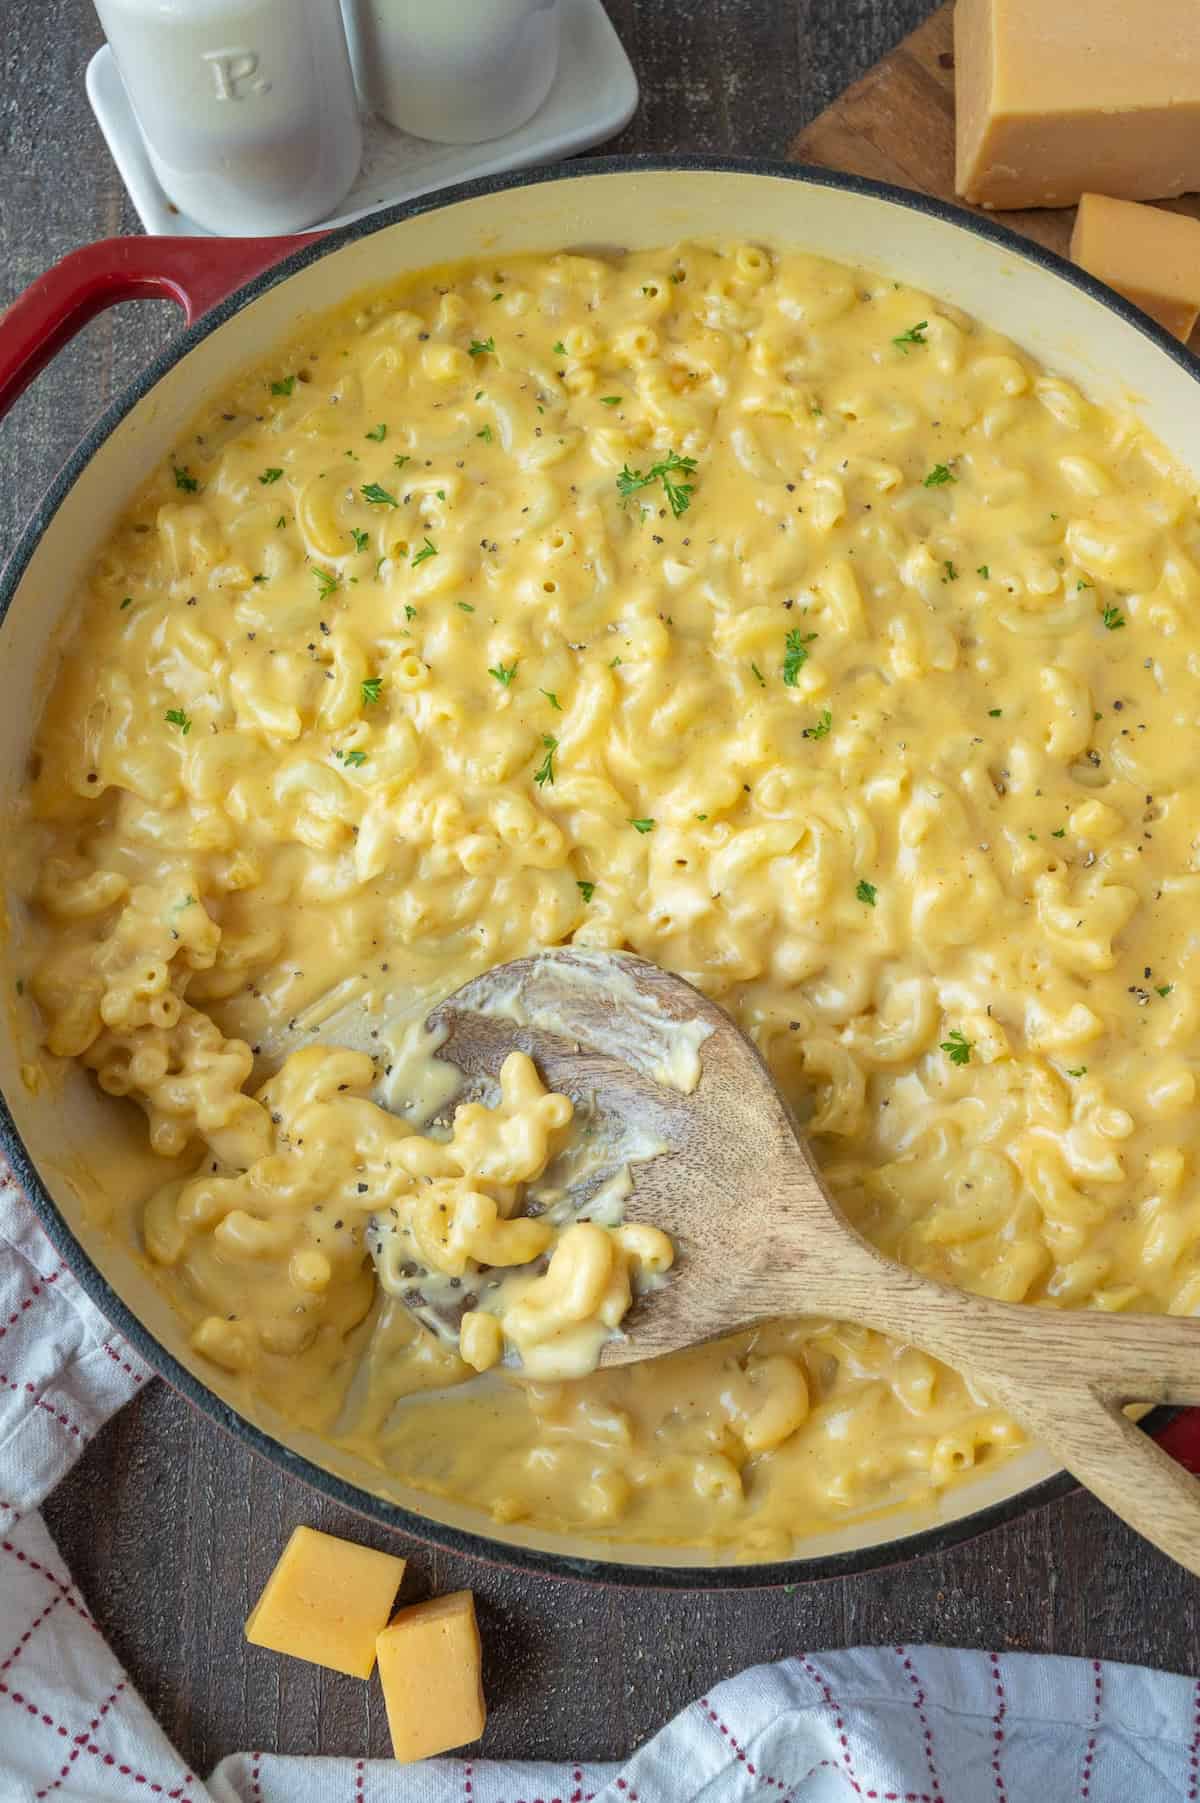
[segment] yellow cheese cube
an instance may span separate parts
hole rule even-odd
[[[972,202],[995,208],[1056,207],[1073,204],[1086,189],[1131,199],[1163,198],[1200,188],[1200,38],[1196,0],[957,0],[955,11],[956,116],[956,191]]]
[[[375,1666],[375,1642],[387,1621],[405,1569],[405,1559],[302,1526],[295,1529],[245,1626],[245,1636],[251,1643],[356,1677],[369,1678]]]
[[[1200,221],[1179,213],[1087,192],[1081,196],[1069,253],[1077,264],[1117,290],[1182,340],[1188,340],[1200,311]]]
[[[481,1679],[481,1650],[471,1591],[460,1591],[400,1611],[377,1639],[379,1672],[396,1759],[410,1761],[445,1752],[477,1739],[483,1732],[487,1717]]]

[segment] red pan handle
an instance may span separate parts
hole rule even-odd
[[[0,317],[0,419],[39,372],[88,321],[111,305],[137,298],[173,299],[183,310],[188,325],[232,291],[321,234],[260,238],[121,237],[102,240],[70,253],[33,282]]]

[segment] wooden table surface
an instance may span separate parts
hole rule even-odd
[[[621,1757],[706,1687],[748,1665],[809,1649],[904,1640],[1102,1656],[1197,1672],[1200,1584],[1145,1546],[1090,1500],[1077,1494],[949,1554],[861,1578],[759,1593],[621,1593],[540,1579],[411,1545],[406,1595],[470,1585],[481,1609],[491,1713],[484,1750],[495,1757]],[[201,1772],[237,1747],[384,1755],[389,1747],[377,1688],[243,1646],[241,1624],[290,1529],[300,1521],[386,1545],[386,1537],[257,1460],[156,1382],[101,1433],[46,1509],[50,1526],[102,1627],[174,1742]],[[641,81],[642,105],[614,149],[781,154],[796,131],[928,12],[928,0],[606,0]],[[84,67],[101,35],[87,0],[9,1],[0,49],[0,307],[58,255],[99,236],[140,230],[84,99]],[[62,458],[99,407],[177,327],[167,304],[139,303],[98,320],[54,363],[0,429],[0,558]]]

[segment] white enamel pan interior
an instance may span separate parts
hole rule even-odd
[[[47,645],[95,548],[141,481],[164,459],[197,409],[310,316],[403,272],[461,257],[563,249],[645,248],[715,234],[808,251],[878,270],[950,301],[998,329],[1099,400],[1134,409],[1184,462],[1200,473],[1200,364],[1137,311],[1054,257],[992,225],[921,198],[821,171],[683,160],[666,165],[612,160],[468,185],[347,228],[260,277],[190,329],[102,419],[60,477],[14,556],[0,598],[8,606],[0,629],[0,790],[6,802],[20,789],[48,670]],[[192,1355],[172,1313],[127,1252],[104,1236],[105,1199],[121,1184],[151,1185],[141,1114],[99,1096],[81,1072],[36,1094],[21,1077],[33,1050],[31,1024],[16,1013],[0,1032],[0,1085],[10,1118],[1,1124],[8,1153],[56,1242],[98,1302],[169,1380],[218,1421],[337,1500],[386,1523],[463,1550],[546,1571],[612,1582],[673,1585],[750,1585],[848,1573],[944,1546],[1066,1489],[1069,1482],[1035,1449],[951,1491],[937,1509],[857,1520],[805,1542],[803,1558],[771,1566],[716,1562],[704,1551],[586,1541],[508,1525],[393,1483],[381,1493],[379,1472],[288,1428],[262,1408],[250,1413],[234,1381]],[[3,992],[15,994],[11,968]]]

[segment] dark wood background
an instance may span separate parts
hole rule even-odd
[[[903,1640],[1105,1656],[1196,1673],[1200,1584],[1141,1543],[1091,1500],[1075,1495],[949,1554],[867,1577],[766,1593],[620,1593],[543,1580],[412,1546],[405,1596],[470,1585],[483,1623],[491,1714],[484,1748],[491,1756],[596,1758],[622,1756],[706,1687],[748,1665],[808,1649]],[[244,1646],[240,1627],[291,1528],[300,1521],[386,1545],[386,1537],[258,1461],[156,1382],[100,1435],[46,1509],[49,1524],[99,1621],[170,1736],[201,1772],[234,1748],[386,1754],[386,1726],[378,1689]],[[782,155],[792,135],[929,11],[929,0],[606,0],[641,81],[642,106],[614,149]],[[58,255],[97,237],[139,229],[84,99],[84,67],[101,36],[87,0],[0,1],[0,307]],[[62,458],[99,407],[177,327],[169,306],[145,302],[98,320],[45,373],[0,429],[0,556]]]

